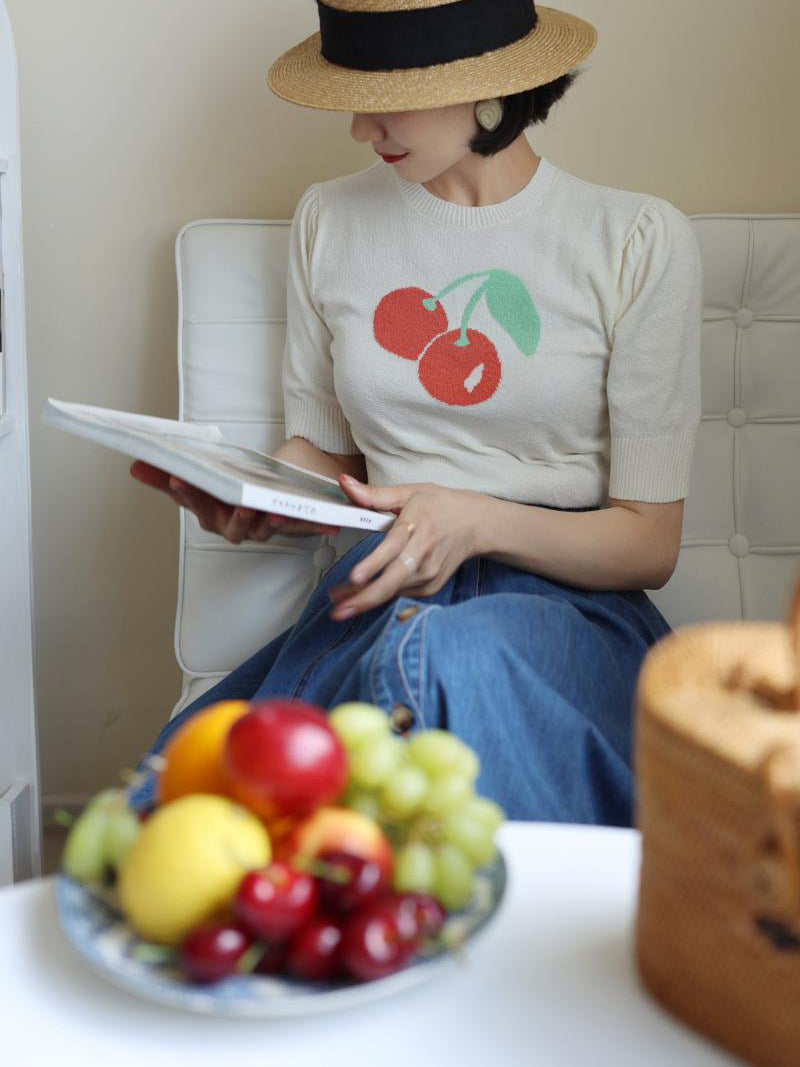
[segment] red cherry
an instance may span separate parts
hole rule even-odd
[[[235,972],[239,960],[252,943],[253,937],[238,924],[205,922],[197,926],[187,935],[179,946],[178,957],[181,967],[190,979],[197,983],[210,983],[218,981]]]
[[[316,911],[319,897],[319,888],[315,880],[309,875],[295,870],[284,861],[275,860],[265,868],[249,872],[242,878],[233,902],[234,913],[241,924],[255,936],[269,941],[286,939],[307,922]]]
[[[268,942],[262,943],[263,953],[253,969],[253,973],[272,975],[282,973],[285,967],[287,942]]]
[[[362,907],[385,894],[389,887],[389,878],[387,872],[377,862],[339,850],[328,849],[320,853],[318,858],[331,871],[317,875],[320,887],[320,899],[323,905],[339,913],[346,913]]]
[[[439,301],[432,312],[423,305],[423,300],[435,298],[430,293],[420,288],[411,287],[394,290],[382,298],[374,314],[373,326],[375,338],[383,348],[403,358],[416,360],[433,338],[447,330],[448,326],[447,316]]]
[[[419,941],[416,921],[394,901],[383,898],[349,917],[343,928],[340,956],[342,967],[350,976],[360,981],[367,981],[384,977],[406,965],[415,954]]]
[[[337,798],[344,788],[347,777],[347,757],[339,738],[329,725],[323,709],[299,701],[271,700],[253,704],[252,709],[234,722],[227,735],[222,761],[229,779],[231,794],[252,811],[267,821],[302,815]]]
[[[455,344],[461,335],[461,330],[453,330],[438,338],[429,346],[419,364],[418,372],[421,383],[430,395],[444,403],[455,406],[469,406],[486,401],[495,393],[501,378],[501,366],[495,347],[487,337],[479,331],[467,329],[469,344],[462,347]]]
[[[288,947],[285,969],[293,977],[307,981],[326,981],[334,977],[339,968],[339,953],[342,937],[342,926],[335,920],[324,915],[314,918],[294,935]]]
[[[445,910],[437,898],[427,894],[417,893],[407,893],[399,895],[398,906],[409,910],[413,916],[421,937],[426,938],[432,938],[436,936],[444,924],[446,917]]]

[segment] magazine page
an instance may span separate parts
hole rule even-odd
[[[390,513],[362,508],[352,502],[335,479],[313,472],[255,450],[225,440],[217,425],[189,423],[50,399],[41,414],[46,424],[92,440],[163,469],[231,504],[239,504],[328,524],[378,530],[387,528],[396,518]]]
[[[199,458],[206,464],[234,477],[243,482],[262,486],[279,491],[290,492],[321,501],[328,501],[355,507],[336,481],[285,463],[266,454],[240,446],[224,440],[214,441],[187,440],[175,437],[169,444],[170,450],[188,457]]]
[[[89,423],[112,431],[139,432],[157,437],[174,436],[190,439],[213,441],[224,440],[219,426],[212,424],[189,423],[169,419],[57,400],[49,397],[43,415],[47,422],[48,409],[52,409],[52,413],[82,422]]]

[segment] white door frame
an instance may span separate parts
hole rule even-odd
[[[11,25],[4,0],[0,0],[0,289],[2,293],[2,353],[0,357],[0,886],[41,874],[40,780],[35,703],[33,628],[30,478],[22,228],[18,84],[16,56]]]

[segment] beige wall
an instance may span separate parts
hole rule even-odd
[[[177,516],[173,505],[130,480],[124,458],[41,426],[38,414],[47,395],[168,416],[176,413],[174,237],[185,221],[202,217],[288,217],[306,185],[372,164],[372,151],[349,140],[349,115],[298,108],[271,97],[263,73],[275,56],[316,29],[316,4],[303,0],[7,0],[17,42],[21,87],[24,218],[30,384],[38,700],[44,798],[86,794],[118,781],[119,770],[136,762],[167,717],[180,688],[171,644],[177,579]],[[800,4],[792,0],[572,0],[565,7],[597,25],[600,40],[583,76],[543,128],[529,132],[532,145],[562,168],[597,183],[663,196],[685,212],[800,212],[800,165],[796,105],[800,92]]]

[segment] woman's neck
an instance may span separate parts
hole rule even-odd
[[[471,152],[443,173],[430,181],[422,183],[425,189],[433,195],[452,203],[470,207],[479,207],[503,202],[518,193],[530,182],[538,167],[540,158],[531,147],[525,135],[521,134],[511,145],[493,157],[484,157]]]

